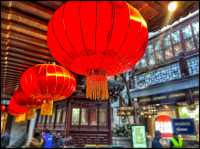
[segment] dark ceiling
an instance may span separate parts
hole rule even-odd
[[[21,73],[31,66],[40,63],[46,63],[53,59],[52,58],[49,52],[46,42],[47,26],[48,22],[56,9],[64,2],[60,1],[37,1],[33,2],[27,1],[1,1],[1,92],[2,98],[8,98],[19,84],[19,80]],[[165,25],[167,25],[165,21],[168,14],[167,7],[169,1],[127,1],[132,5],[140,11],[143,16],[146,20],[150,31],[155,31],[162,28]],[[178,8],[175,12],[173,16],[168,22],[168,24],[173,22],[181,17],[185,16],[189,13],[199,9],[198,1],[178,1]]]

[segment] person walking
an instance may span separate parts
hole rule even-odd
[[[53,148],[53,137],[52,133],[48,130],[45,130],[45,132],[43,134],[44,141],[43,148]]]
[[[31,141],[29,146],[27,147],[32,148],[42,148],[44,141],[44,140],[40,133],[39,132],[35,132],[33,137]]]
[[[163,148],[163,147],[160,141],[161,139],[161,135],[160,131],[156,131],[155,134],[155,136],[152,142],[152,148]]]

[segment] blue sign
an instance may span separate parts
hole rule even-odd
[[[187,119],[172,119],[173,131],[175,133],[183,135],[195,135],[195,127],[194,120],[189,118]]]

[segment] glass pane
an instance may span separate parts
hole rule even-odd
[[[153,53],[150,55],[148,55],[149,65],[154,65],[155,63],[155,58]]]
[[[60,121],[61,113],[61,109],[58,109],[57,112],[56,123],[58,124]]]
[[[192,26],[194,30],[194,34],[199,34],[199,22],[197,21],[193,23]]]
[[[167,35],[166,37],[165,35],[162,41],[163,43],[163,47],[165,47],[165,48],[170,46],[171,48],[170,35]]]
[[[198,34],[196,35],[195,36],[196,41],[197,45],[197,48],[199,48],[199,34]]]
[[[147,49],[147,53],[150,54],[154,53],[153,52],[153,45],[151,41],[148,45]]]
[[[63,109],[62,121],[60,122],[64,124],[66,120],[66,109]]]
[[[99,109],[99,125],[102,126],[106,126],[107,124],[107,109]]]
[[[52,125],[53,124],[55,120],[55,110],[54,108],[53,113],[51,120]]]
[[[46,116],[42,116],[42,124],[46,124],[45,123]]]
[[[47,122],[45,123],[49,124],[49,120],[50,118],[51,117],[47,116]]]
[[[194,50],[195,48],[195,47],[194,43],[193,38],[189,38],[191,39],[187,39],[185,42],[185,46],[187,51]]]
[[[88,109],[84,108],[82,108],[81,111],[81,125],[88,125]]]
[[[79,125],[80,109],[81,108],[73,108],[72,111],[72,125]]]
[[[92,125],[96,126],[97,124],[97,109],[91,109],[90,114],[90,125]]]
[[[155,51],[160,51],[161,49],[161,44],[160,40],[157,40],[155,43]]]
[[[140,62],[141,67],[146,67],[147,65],[146,59],[144,58],[142,58]]]
[[[174,48],[175,56],[178,56],[181,51],[182,53],[182,46],[179,42],[178,44],[174,44]]]
[[[171,47],[167,47],[169,48],[164,49],[165,53],[165,58],[168,59],[172,58],[173,56],[172,48]]]
[[[38,122],[39,123],[41,123],[41,115],[39,113],[38,117],[39,115]]]
[[[182,29],[184,39],[186,39],[192,37],[192,31],[190,26],[188,25]]]
[[[59,121],[59,123],[62,123],[63,121],[63,117],[64,113],[62,108],[61,111],[61,115]]]
[[[171,35],[172,39],[172,43],[175,44],[179,42],[180,42],[180,36],[179,31],[175,31],[177,32],[173,32]]]

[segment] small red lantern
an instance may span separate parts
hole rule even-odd
[[[41,106],[42,102],[42,100],[35,100],[32,98],[31,98],[25,94],[24,93],[21,88],[18,88],[15,92],[13,96],[14,96],[16,103],[22,106],[25,106],[29,108],[36,108],[40,106]]]
[[[24,106],[22,106],[16,103],[15,98],[12,96],[11,98],[8,106],[8,110],[9,114],[13,115],[14,116],[15,116],[26,113],[28,112],[28,108]]]
[[[52,113],[53,105],[53,101],[61,100],[66,98],[67,97],[68,97],[75,91],[76,87],[76,81],[73,75],[64,68],[64,67],[53,64],[40,64],[33,66],[23,73],[20,81],[21,87],[24,93],[28,96],[34,99],[36,103],[40,103],[42,101],[43,103],[41,109],[41,114],[44,115],[51,115]]]
[[[68,69],[74,72],[87,77],[86,82],[86,97],[93,99],[100,99],[105,100],[109,98],[107,80],[106,76],[110,76],[122,73],[132,68],[143,55],[148,41],[148,31],[146,23],[139,11],[132,7],[127,2],[115,1],[70,1],[72,2],[67,2],[57,9],[48,25],[48,46],[54,58],[60,63]]]
[[[2,112],[6,112],[6,106],[1,104],[1,110]]]

